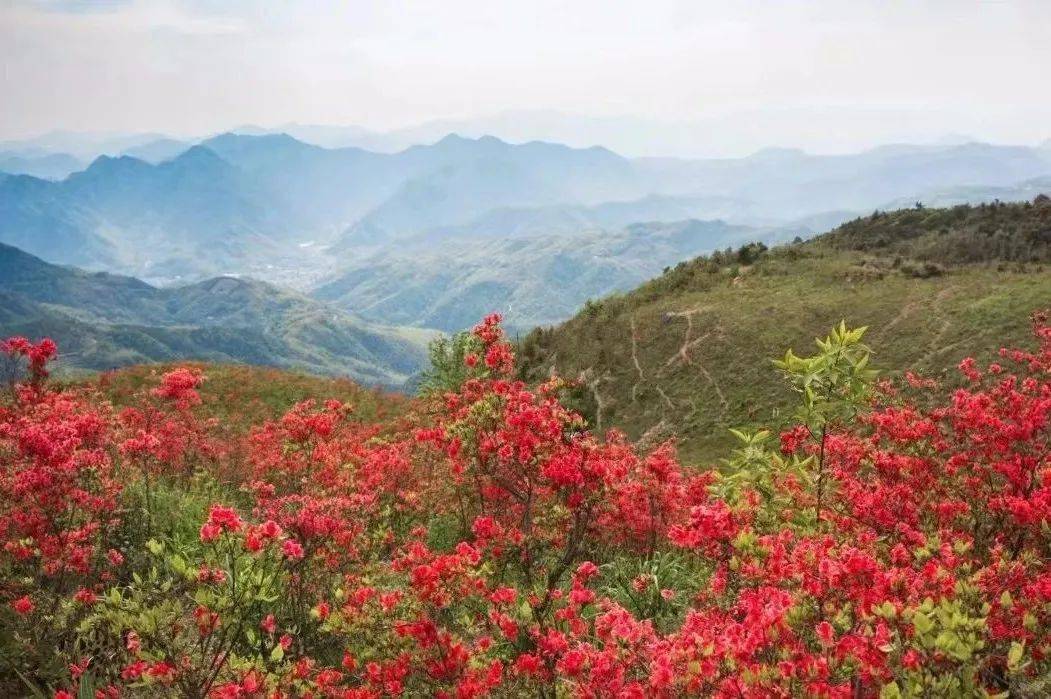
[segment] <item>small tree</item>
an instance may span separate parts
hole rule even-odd
[[[816,339],[819,352],[808,357],[798,357],[789,348],[783,359],[774,361],[794,390],[801,394],[801,403],[796,414],[797,421],[819,444],[814,460],[815,517],[817,526],[821,526],[822,507],[825,498],[827,470],[825,466],[826,446],[829,435],[835,431],[849,426],[867,402],[877,371],[867,368],[871,351],[861,340],[867,328],[848,329],[842,321],[824,340]]]
[[[483,347],[477,336],[470,332],[463,331],[450,336],[442,336],[432,341],[429,346],[430,367],[424,372],[419,391],[420,395],[431,395],[457,391],[467,378],[473,374],[473,365],[477,360]]]

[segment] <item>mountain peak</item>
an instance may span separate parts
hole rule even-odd
[[[193,145],[175,158],[174,160],[187,162],[202,161],[221,159],[216,152],[203,145]]]
[[[163,162],[156,166],[158,172],[189,172],[199,175],[205,174],[212,176],[225,170],[234,169],[231,164],[212,149],[202,145],[194,145],[173,159]]]
[[[109,170],[120,167],[148,166],[148,163],[132,156],[126,155],[113,156],[105,155],[101,155],[94,159],[85,171],[98,170]]]
[[[792,161],[801,159],[807,156],[806,152],[801,149],[796,148],[776,147],[769,147],[758,150],[747,158],[750,160],[756,161],[777,162]]]
[[[477,138],[472,138],[463,136],[454,132],[448,134],[438,141],[431,147],[469,147],[473,145],[496,147],[502,147],[510,145],[503,140],[491,135],[483,135]]]
[[[285,133],[279,133],[256,135],[250,135],[229,132],[204,140],[200,145],[211,150],[220,157],[239,164],[238,158],[244,156],[252,157],[261,156],[283,156],[308,151],[319,151],[324,149],[300,141]]]
[[[125,155],[117,156],[100,155],[83,171],[71,174],[69,179],[108,177],[120,175],[141,173],[150,170],[153,166],[146,162],[137,158]]]

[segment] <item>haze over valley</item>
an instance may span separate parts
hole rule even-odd
[[[471,326],[483,314],[497,310],[517,332],[562,321],[589,299],[632,288],[677,263],[708,252],[755,241],[771,244],[810,236],[877,209],[1029,199],[1051,188],[1051,148],[967,143],[939,146],[890,145],[854,154],[821,157],[790,149],[768,149],[740,159],[626,158],[604,147],[578,148],[538,141],[516,144],[489,135],[474,139],[453,134],[389,154],[355,147],[328,148],[283,134],[226,133],[191,143],[165,138],[112,137],[95,147],[127,146],[115,155],[97,155],[88,165],[68,173],[46,168],[77,162],[75,155],[55,151],[25,157],[29,144],[13,145],[0,161],[17,166],[0,177],[0,241],[51,263],[134,277],[163,288],[198,284],[222,275],[253,279],[293,290],[398,334],[432,330],[454,332]],[[373,378],[391,385],[413,372],[410,365],[380,369]],[[311,360],[302,365],[324,371],[346,370],[339,362]],[[71,146],[72,134],[49,141]],[[163,325],[166,319],[132,320]]]

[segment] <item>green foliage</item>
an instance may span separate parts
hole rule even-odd
[[[797,357],[790,348],[782,359],[773,361],[792,387],[802,398],[796,414],[798,422],[807,425],[814,434],[824,433],[830,425],[843,424],[852,419],[864,405],[878,372],[868,368],[871,350],[860,341],[868,328],[848,329],[844,321],[823,340],[817,339],[818,353],[807,357]]]
[[[739,248],[736,254],[736,258],[739,263],[743,265],[750,265],[757,261],[769,248],[762,242],[753,242]]]
[[[985,646],[987,604],[978,609],[959,597],[936,602],[929,598],[917,607],[903,610],[899,618],[911,631],[898,633],[886,651],[895,656],[911,650],[934,656],[942,655],[954,662],[950,672],[934,665],[908,670],[882,688],[880,697],[977,696],[988,696],[986,688],[975,684],[973,678],[981,677],[981,652]],[[1008,654],[1008,672],[1013,674],[1021,669],[1020,662],[1024,649],[1021,644],[1014,643]],[[886,605],[887,609],[880,614],[892,620],[896,617],[892,605]],[[975,599],[972,595],[964,595],[964,599]]]
[[[879,345],[879,363],[891,376],[907,368],[940,379],[963,358],[963,346],[980,355],[1026,339],[1029,330],[1024,318],[1051,297],[1051,276],[1036,263],[1012,261],[1014,240],[1027,239],[1040,251],[1040,232],[1051,230],[1051,207],[1007,205],[882,213],[805,242],[773,247],[733,278],[725,270],[737,263],[734,251],[722,251],[673,266],[665,274],[620,297],[616,306],[592,319],[583,313],[561,325],[528,335],[529,352],[521,353],[519,377],[531,382],[543,381],[552,371],[572,379],[585,375],[596,379],[586,398],[590,405],[602,401],[602,427],[617,427],[636,439],[654,429],[677,435],[680,452],[687,460],[713,462],[739,443],[727,429],[734,426],[752,431],[780,423],[795,411],[798,397],[765,360],[769,357],[807,342],[841,320],[863,319],[870,328],[865,338]],[[976,235],[980,228],[1005,245],[992,244],[978,257],[945,252],[936,241]],[[943,267],[943,274],[914,276],[900,269],[907,264],[922,265],[924,259]],[[883,237],[894,244],[876,244]]]
[[[179,671],[176,687],[182,696],[206,696],[223,668],[248,665],[274,671],[282,668],[284,650],[276,639],[258,630],[266,615],[280,611],[285,594],[281,559],[275,551],[255,556],[245,551],[240,540],[225,535],[213,546],[182,546],[170,541],[151,539],[146,544],[148,559],[127,585],[110,587],[78,629],[80,639],[119,645],[105,650],[111,654],[121,654],[120,641],[134,633],[143,646],[139,658],[150,662],[171,661],[195,653],[204,653],[205,663]],[[129,686],[147,696],[166,690],[155,678],[145,674]],[[201,571],[208,571],[212,581],[201,581]]]
[[[213,502],[235,502],[246,499],[236,489],[223,486],[203,470],[198,470],[189,483],[182,483],[166,478],[151,480],[140,478],[126,485],[122,491],[123,510],[134,515],[121,519],[121,526],[112,533],[114,549],[128,551],[131,556],[144,555],[147,550],[146,543],[151,540],[163,540],[176,550],[185,552],[199,550],[199,526],[207,517],[208,509]]]
[[[1051,207],[996,202],[975,206],[964,205],[940,209],[916,208],[899,210],[849,222],[824,237],[827,243],[838,249],[876,251],[889,256],[895,255],[941,266],[985,262],[1051,262]],[[928,269],[921,264],[913,270]]]
[[[450,336],[441,336],[433,340],[429,346],[430,366],[424,371],[419,393],[423,395],[440,394],[450,391],[456,391],[471,374],[471,367],[467,366],[467,356],[473,354],[477,359],[483,343],[470,331],[463,331]]]
[[[730,428],[730,431],[738,441],[738,445],[724,461],[724,473],[714,487],[715,493],[731,502],[736,502],[743,491],[751,489],[768,498],[773,497],[774,489],[771,476],[784,465],[783,460],[769,446],[771,432],[766,429],[751,431]]]
[[[827,438],[832,431],[848,426],[866,405],[878,372],[867,367],[872,351],[861,342],[867,328],[848,329],[843,320],[824,340],[816,339],[819,352],[807,357],[798,357],[789,349],[782,360],[773,361],[800,399],[794,418],[797,423],[806,427],[808,434],[820,444],[817,453],[801,459],[796,455],[791,456],[791,469],[798,474],[804,475],[815,494],[814,519],[816,526],[822,526],[822,508],[831,484],[825,462]]]
[[[675,550],[663,550],[648,558],[641,558],[637,556],[621,555],[602,567],[603,593],[629,611],[638,619],[650,619],[658,630],[665,631],[675,628],[680,624],[693,596],[706,584],[708,571],[699,568],[697,560]]]

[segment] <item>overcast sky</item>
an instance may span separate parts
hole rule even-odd
[[[645,0],[640,2],[516,0],[361,1],[281,0],[0,0],[0,139],[22,137],[54,129],[163,132],[190,136],[250,123],[271,126],[284,123],[355,124],[383,131],[438,118],[467,118],[523,109],[705,125],[711,152],[746,152],[767,145],[796,146],[829,153],[891,141],[933,141],[955,134],[1008,143],[1036,143],[1051,136],[1051,1],[754,2]]]

